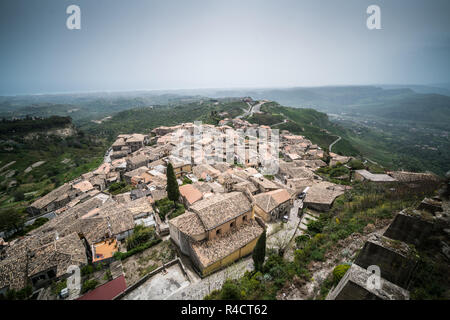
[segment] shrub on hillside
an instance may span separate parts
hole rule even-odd
[[[350,265],[346,264],[342,264],[337,266],[333,269],[333,284],[336,285],[337,285],[342,278],[350,267]]]
[[[363,163],[359,160],[354,159],[352,160],[347,164],[352,168],[350,169],[357,170],[365,169],[365,167]]]

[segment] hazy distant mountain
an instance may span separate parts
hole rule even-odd
[[[391,120],[396,120],[394,119],[428,123],[432,126],[435,125],[444,125],[450,128],[450,96],[435,94],[417,94],[399,99],[386,101],[378,104],[374,104],[357,108],[360,113],[367,113]]]
[[[406,85],[408,86],[402,85],[381,85],[380,87],[384,89],[393,89],[408,88],[412,90],[417,93],[427,94],[432,93],[450,96],[450,84],[437,84],[435,85],[426,86],[424,85]]]

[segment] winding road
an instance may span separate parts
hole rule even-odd
[[[336,136],[339,138],[333,142],[329,145],[329,152],[333,151],[332,150],[332,146],[337,143],[337,142],[341,140],[341,137],[340,136]]]
[[[247,104],[249,107],[249,109],[248,110],[244,110],[244,112],[243,114],[236,117],[238,119],[240,119],[249,116],[251,117],[252,116],[254,112],[260,112],[260,107],[267,102],[263,101],[265,102],[258,102],[256,105],[252,106],[251,104],[247,102]]]

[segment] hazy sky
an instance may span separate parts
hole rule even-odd
[[[304,0],[160,0],[156,1],[144,0],[0,0],[0,95],[15,94],[113,90],[200,88],[340,85],[351,84],[423,84],[450,82],[450,1],[446,0]],[[66,25],[66,7],[72,3],[81,7],[81,30],[67,30]],[[380,5],[382,30],[368,30],[366,26],[367,7],[372,4]]]

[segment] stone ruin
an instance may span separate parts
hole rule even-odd
[[[436,213],[442,212],[442,202],[435,198],[431,199],[425,198],[417,208],[412,210],[404,210],[397,214],[383,235],[375,234],[369,237],[352,265],[335,288],[331,290],[326,299],[335,300],[409,300],[409,294],[408,287],[419,258],[415,248],[421,246],[435,233],[448,224],[448,216]],[[380,287],[368,286],[368,278],[373,273],[366,269],[374,264],[380,268]],[[441,223],[444,219],[447,223]]]

